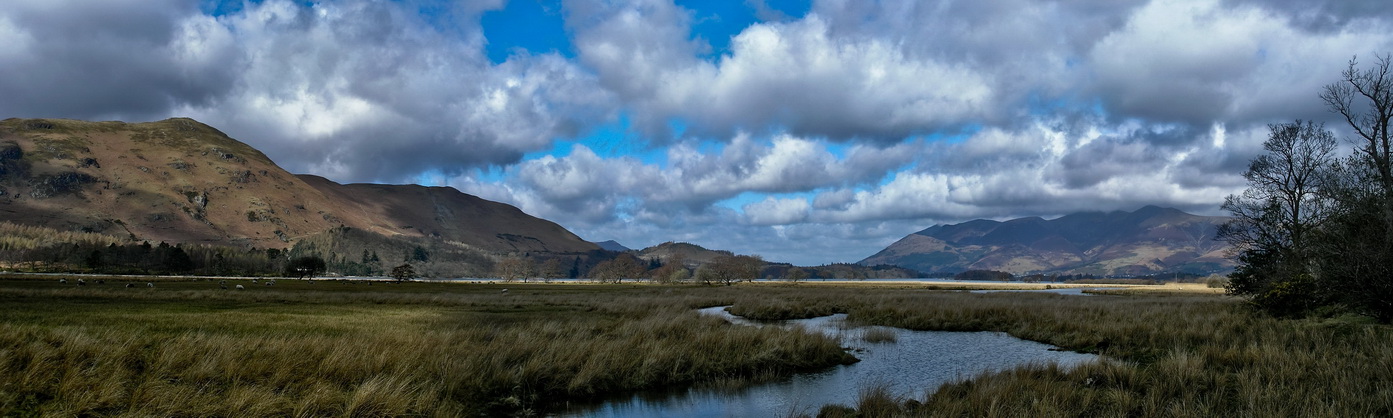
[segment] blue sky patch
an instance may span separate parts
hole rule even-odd
[[[509,0],[504,9],[484,13],[480,20],[487,41],[486,52],[491,61],[496,64],[506,61],[508,57],[521,50],[537,55],[555,52],[569,58],[574,57],[574,52],[569,39],[565,31],[562,6],[559,1],[541,0]]]

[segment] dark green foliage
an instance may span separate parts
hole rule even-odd
[[[348,276],[387,276],[393,266],[409,262],[422,277],[482,277],[492,271],[494,262],[487,254],[475,249],[446,244],[428,238],[410,237],[387,237],[365,230],[348,227],[338,227],[300,239],[290,251],[289,257],[309,255],[317,255],[325,259],[328,271]]]
[[[1244,174],[1250,187],[1242,194],[1228,197],[1222,207],[1233,214],[1234,219],[1220,227],[1219,236],[1237,248],[1239,265],[1231,275],[1227,290],[1231,294],[1249,297],[1254,306],[1277,316],[1301,316],[1322,305],[1320,288],[1313,277],[1318,273],[1311,268],[1313,236],[1335,209],[1327,198],[1330,182],[1325,180],[1337,165],[1334,156],[1336,142],[1332,134],[1319,125],[1299,122],[1269,125],[1269,138],[1264,144],[1265,153],[1254,159]]]
[[[1229,277],[1230,281],[1225,288],[1229,294],[1248,296],[1253,306],[1277,317],[1298,317],[1313,311],[1324,304],[1320,289],[1310,274],[1299,267],[1285,264],[1291,258],[1278,252],[1249,250],[1239,254],[1240,265]]]
[[[391,272],[391,277],[400,282],[409,281],[418,277],[413,267],[409,264],[403,264],[393,268]]]
[[[1248,297],[1254,306],[1277,316],[1298,316],[1318,312],[1347,311],[1372,317],[1386,323],[1393,321],[1393,154],[1390,127],[1393,123],[1393,62],[1385,55],[1371,69],[1359,71],[1354,60],[1343,74],[1341,82],[1327,86],[1321,96],[1332,110],[1343,117],[1353,131],[1354,154],[1342,161],[1335,155],[1337,140],[1320,125],[1298,123],[1273,125],[1262,155],[1253,160],[1245,176],[1250,186],[1242,195],[1229,197],[1223,205],[1236,219],[1220,229],[1220,235],[1239,250],[1240,267],[1230,276],[1229,293]]]
[[[192,260],[189,256],[182,248],[162,242],[155,250],[153,257],[158,263],[158,268],[161,272],[169,274],[180,274],[190,272],[194,267]]]
[[[92,250],[88,257],[84,259],[83,263],[86,268],[95,270],[100,268],[104,266],[101,250]]]
[[[1004,281],[1010,281],[1015,277],[1011,274],[1006,272],[987,270],[969,270],[954,275],[953,278],[959,280],[981,280]]]
[[[266,258],[265,253],[259,250],[242,250],[225,247],[190,245],[171,245],[163,242],[156,246],[147,242],[122,244],[104,244],[96,242],[73,242],[26,248],[0,249],[0,258],[14,263],[14,270],[37,272],[76,272],[106,274],[179,274],[208,275],[264,275],[279,271],[274,261]]]
[[[808,274],[808,279],[839,279],[843,280],[888,279],[924,277],[923,273],[918,271],[893,265],[882,264],[871,266],[867,266],[859,264],[841,263],[830,264],[803,268]],[[777,278],[787,278],[783,276],[791,266],[786,266],[773,276]]]
[[[1381,206],[1373,196],[1367,195],[1349,204],[1346,210],[1331,218],[1316,241],[1316,270],[1320,272],[1320,282],[1327,292],[1340,296],[1343,307],[1358,313],[1374,317],[1385,323],[1393,321],[1393,244],[1388,223],[1384,220]]]
[[[293,259],[286,264],[285,273],[285,277],[294,277],[298,278],[313,277],[323,273],[326,268],[326,263],[324,259],[317,256],[301,256]]]

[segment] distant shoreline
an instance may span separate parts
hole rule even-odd
[[[736,286],[885,287],[937,290],[1038,290],[1084,288],[1105,290],[1112,289],[1123,291],[1203,291],[1207,293],[1216,293],[1224,289],[1209,289],[1202,283],[1164,283],[1155,285],[1040,282],[1011,282],[905,278],[907,279],[847,279],[809,280],[794,282],[778,280],[761,280],[749,282],[738,282]],[[37,273],[0,271],[0,279],[40,280],[44,279],[81,278],[92,280],[135,281],[248,280],[261,279],[323,281],[391,282],[396,280],[389,277],[366,277],[362,276],[289,278],[291,277],[148,275],[91,274],[81,273]],[[588,279],[553,279],[547,282],[541,279],[517,280],[510,282],[495,278],[419,278],[411,281],[420,283],[465,284],[520,285],[596,285],[612,284]],[[677,283],[658,283],[637,280],[617,283],[621,285],[699,285],[695,282]]]

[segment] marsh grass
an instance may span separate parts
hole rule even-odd
[[[60,285],[53,281],[0,281],[0,415],[226,416],[272,415],[433,416],[546,414],[565,402],[638,390],[692,384],[733,388],[846,361],[846,354],[830,338],[777,327],[741,327],[692,313],[693,308],[731,304],[730,312],[757,319],[787,319],[846,313],[851,323],[922,330],[997,331],[1074,350],[1104,354],[1109,360],[1068,368],[1040,364],[979,375],[924,391],[924,396],[908,400],[868,387],[855,405],[821,408],[823,416],[1393,416],[1393,330],[1358,317],[1277,320],[1253,314],[1238,300],[1217,295],[1131,292],[1094,296],[1010,293],[979,294],[909,288],[813,286],[508,285],[509,293],[487,284],[284,282],[241,292],[218,290],[216,281],[169,281],[150,289]]]
[[[822,416],[1078,416],[1393,416],[1393,328],[1354,316],[1300,320],[1278,320],[1251,312],[1239,300],[1219,295],[1122,291],[1087,297],[1043,294],[982,294],[859,290],[839,293],[790,292],[777,296],[740,298],[732,307],[777,317],[779,305],[835,306],[853,322],[921,330],[997,331],[1078,351],[1102,353],[1108,360],[1067,368],[1042,363],[978,376],[926,390],[923,398],[900,400],[890,413],[881,401],[869,406],[823,408]]]
[[[739,327],[693,313],[691,307],[722,302],[724,290],[671,288],[631,287],[581,288],[513,285],[509,295],[484,285],[376,285],[319,283],[242,292],[168,286],[146,289],[35,286],[0,282],[0,377],[0,415],[269,416],[527,415],[544,413],[567,400],[640,389],[704,382],[770,379],[851,361],[837,343],[829,337],[776,328]]]

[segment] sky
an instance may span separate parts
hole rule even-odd
[[[803,265],[859,261],[908,234],[936,224],[1164,206],[1217,215],[1224,197],[1243,190],[1242,170],[1261,150],[1270,123],[1312,119],[1346,135],[1318,96],[1356,56],[1362,64],[1393,50],[1393,8],[1384,0],[813,0],[675,1],[667,0],[294,0],[7,0],[0,10],[0,117],[50,117],[138,122],[191,116],[261,150],[288,171],[321,175],[336,181],[449,186],[552,220],[591,241],[615,240],[635,249],[675,240]]]

